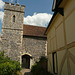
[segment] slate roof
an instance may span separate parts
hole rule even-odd
[[[30,36],[31,36],[44,37],[46,37],[45,33],[44,35],[46,28],[46,27],[35,26],[29,25],[23,25],[23,35]]]

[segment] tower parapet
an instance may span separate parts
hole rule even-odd
[[[23,5],[21,5],[21,8],[19,4],[16,4],[16,5],[13,3],[9,4],[8,2],[5,2],[5,6],[4,10],[14,11],[19,12],[20,12],[24,13],[25,9],[25,6]]]

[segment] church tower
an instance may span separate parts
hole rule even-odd
[[[20,50],[22,50],[22,41],[23,37],[22,39],[23,35],[23,22],[24,16],[25,6],[23,5],[22,4],[20,8],[19,4],[14,5],[14,3],[11,3],[11,5],[7,2],[5,2],[4,15],[3,23],[2,28],[1,36],[2,40],[2,50],[4,50],[5,54],[6,55],[10,57],[11,59],[16,60],[20,60]]]

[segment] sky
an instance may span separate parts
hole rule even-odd
[[[17,3],[21,5],[25,5],[25,11],[24,18],[24,22],[23,23],[25,24],[37,26],[47,27],[50,20],[53,14],[52,9],[53,0],[17,0]],[[4,6],[5,2],[14,3],[15,3],[15,0],[0,0],[0,36],[1,34],[1,30],[3,21],[4,11]]]

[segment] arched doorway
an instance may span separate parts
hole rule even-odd
[[[22,68],[30,69],[30,58],[32,58],[28,55],[23,55],[22,58]]]

